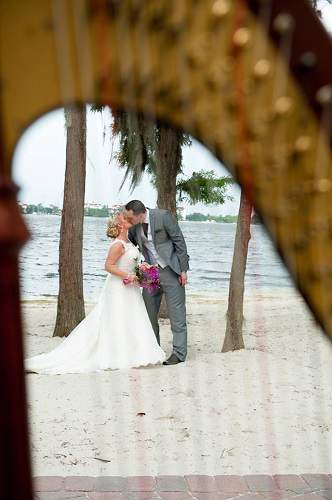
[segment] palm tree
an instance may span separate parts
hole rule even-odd
[[[252,206],[242,190],[241,189],[240,205],[238,215],[236,232],[229,286],[228,307],[226,317],[226,329],[224,341],[222,348],[222,352],[232,351],[241,349],[245,347],[242,333],[243,319],[244,283],[247,258],[249,241],[251,236],[250,229],[252,210]]]
[[[177,216],[177,194],[180,200],[185,198],[191,202],[216,203],[222,204],[227,197],[225,193],[226,187],[231,181],[229,177],[215,178],[213,172],[209,172],[206,178],[204,172],[194,173],[190,179],[177,182],[177,178],[182,172],[182,147],[191,145],[190,136],[164,123],[150,120],[131,112],[112,113],[114,117],[113,130],[114,134],[120,137],[120,146],[117,158],[121,167],[126,169],[121,188],[128,177],[131,179],[131,186],[132,190],[138,185],[145,170],[151,175],[151,181],[157,190],[158,195],[157,202],[158,208],[166,209]],[[159,316],[163,318],[168,318],[165,298],[163,297],[160,309]]]
[[[244,348],[244,344],[242,332],[243,316],[244,282],[249,241],[251,236],[250,231],[250,227],[252,211],[252,206],[242,190],[238,217],[236,234],[234,246],[233,259],[230,279],[226,331],[224,341],[222,348],[222,352]],[[312,0],[312,4],[318,15],[321,17],[321,12],[318,5],[324,3],[319,0]],[[326,3],[332,4],[332,0],[325,0]],[[239,113],[241,113],[241,109],[238,109]]]
[[[113,133],[119,137],[120,144],[117,156],[120,167],[126,169],[121,188],[129,177],[131,182],[130,187],[132,191],[140,182],[144,172],[150,174],[151,181],[157,191],[157,206],[168,210],[176,216],[177,210],[177,200],[181,201],[185,199],[188,203],[221,204],[231,197],[226,195],[226,188],[234,181],[229,177],[216,177],[213,172],[195,171],[189,179],[184,179],[182,175],[182,147],[191,145],[191,140],[189,135],[166,124],[146,119],[133,113],[122,112],[114,114]]]
[[[59,252],[59,288],[56,323],[53,336],[66,337],[85,316],[83,289],[82,253],[83,239],[84,203],[86,166],[86,105],[74,105],[65,108],[65,118],[67,133],[66,156],[66,164],[63,208],[61,222]]]

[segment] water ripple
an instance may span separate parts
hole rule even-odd
[[[188,252],[191,257],[188,288],[189,293],[217,292],[228,287],[233,255],[233,248],[236,224],[216,224],[188,222],[181,222],[181,226],[188,246]],[[58,292],[58,252],[59,246],[60,216],[49,216],[27,215],[26,220],[33,237],[24,248],[20,258],[20,264],[23,298],[29,298],[37,296],[56,296]],[[246,276],[246,287],[288,287],[292,285],[287,272],[272,247],[261,226],[252,226],[252,238],[249,245]],[[87,299],[95,299],[99,294],[105,279],[104,264],[110,243],[105,234],[107,219],[87,217],[84,222],[83,262],[84,272],[84,292]]]

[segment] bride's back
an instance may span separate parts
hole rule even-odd
[[[134,246],[130,241],[126,242],[117,238],[111,243],[111,247],[116,244],[121,244],[125,251],[120,257],[115,265],[122,271],[127,272],[132,272],[136,264],[135,258],[136,260],[140,253],[137,247]]]

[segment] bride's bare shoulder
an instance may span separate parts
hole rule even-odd
[[[109,252],[111,252],[111,251],[123,253],[125,251],[126,247],[125,242],[121,240],[117,239],[115,239],[111,244],[109,248]]]

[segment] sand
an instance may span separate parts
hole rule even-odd
[[[189,296],[187,300],[189,331],[189,353],[186,363],[170,367],[164,366],[89,374],[51,375],[27,374],[28,407],[34,475],[94,475],[227,474],[331,473],[332,429],[332,343],[323,336],[298,294],[289,288],[255,291],[246,290],[245,310],[245,350],[224,354],[220,352],[225,329],[226,295],[212,296]],[[57,305],[51,301],[30,301],[23,303],[26,357],[49,350],[62,340],[51,337]],[[171,334],[168,321],[163,320],[161,330],[162,346],[169,355],[171,348]]]

